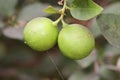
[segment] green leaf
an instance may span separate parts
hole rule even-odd
[[[23,31],[24,27],[18,27],[20,26],[12,27],[9,26],[5,28],[2,30],[3,35],[7,37],[12,39],[23,40]]]
[[[88,20],[96,16],[102,12],[103,8],[101,7],[91,0],[74,0],[70,5],[70,11],[72,16],[77,19],[82,20]]]
[[[112,46],[113,45],[107,44],[104,50],[104,57],[113,57],[117,55],[120,55],[120,49]]]
[[[101,14],[97,19],[98,26],[99,26],[101,31],[103,35],[107,40],[110,44],[116,47],[120,48],[120,41],[119,43],[120,39],[120,15],[118,15],[106,13],[107,14]]]
[[[72,74],[68,79],[69,80],[99,80],[99,76],[95,75],[97,74],[92,73],[86,74],[81,71],[77,71],[73,73]]]
[[[97,23],[96,19],[97,18],[93,19],[91,25],[90,24],[90,29],[93,34],[94,37],[96,38],[100,36],[102,34]]]
[[[7,15],[8,16],[13,14],[14,12],[15,7],[17,3],[17,0],[0,0],[0,13],[2,16],[6,16]]]
[[[46,13],[55,14],[59,13],[59,10],[53,7],[53,6],[49,6],[44,10]]]
[[[115,2],[117,3],[113,3],[108,6],[104,9],[103,13],[109,13],[116,14],[120,14],[120,9],[119,11],[120,7],[120,2]]]
[[[103,35],[107,40],[110,44],[118,48],[120,47],[120,42],[119,44],[120,36],[120,30],[119,32],[120,28],[119,29],[120,25],[120,22],[119,24],[120,18],[120,10],[119,12],[120,6],[120,2],[116,2],[118,3],[114,3],[106,7],[101,15],[97,17],[97,21],[98,25],[99,26],[101,31]],[[115,50],[109,49],[113,51]]]
[[[114,76],[115,72],[109,69],[108,69],[107,65],[101,65],[99,73],[99,75],[102,79],[103,80],[115,80],[116,79],[116,75],[115,74]]]
[[[48,16],[48,14],[46,14],[43,10],[44,8],[48,6],[48,4],[34,3],[29,5],[28,5],[23,8],[19,14],[18,20],[19,18],[19,20],[28,21],[34,18],[42,16]]]

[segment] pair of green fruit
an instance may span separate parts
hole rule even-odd
[[[50,49],[58,42],[58,45],[60,50],[63,54],[71,59],[81,59],[87,57],[93,49],[95,44],[94,38],[93,37],[89,30],[83,26],[78,24],[73,24],[67,25],[69,24],[63,25],[63,28],[62,29],[59,33],[58,30],[57,24],[53,24],[55,23],[51,20],[47,18],[41,17],[37,17],[39,18],[36,18],[27,23],[27,24],[24,29],[24,37],[25,43],[31,47],[33,49],[39,51],[46,51]]]

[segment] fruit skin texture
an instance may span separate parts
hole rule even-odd
[[[53,21],[50,20],[50,19],[42,17],[37,17],[39,18],[36,18],[27,23],[27,24],[24,29],[24,33],[23,31],[25,43],[33,49],[39,51],[44,51],[48,50],[53,47],[56,43],[57,42],[58,32],[57,25],[54,24]]]
[[[60,32],[58,38],[58,45],[62,53],[66,56],[71,59],[75,59],[76,60],[84,58],[88,56],[93,49],[95,45],[95,42],[93,37],[89,30],[83,26],[78,24],[73,24],[65,26],[64,27]]]

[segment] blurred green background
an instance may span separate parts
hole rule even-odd
[[[52,15],[45,13],[44,10],[47,6],[51,5],[54,6],[58,9],[62,7],[58,5],[58,0],[0,0],[0,80],[120,80],[120,49],[113,46],[119,44],[120,38],[119,36],[115,38],[114,39],[114,35],[107,35],[107,38],[104,33],[102,34],[103,31],[100,31],[99,25],[97,23],[95,18],[88,21],[82,21],[72,18],[69,12],[65,20],[69,23],[76,23],[84,25],[89,28],[92,32],[95,38],[96,42],[96,46],[92,53],[86,58],[81,60],[71,60],[62,55],[57,46],[46,52],[38,52],[33,50],[26,45],[24,43],[23,38],[23,34],[22,34],[25,24],[30,20],[36,17],[44,16],[45,17],[52,18],[50,19],[55,20],[60,16],[56,14]],[[97,3],[103,7],[104,9],[103,13],[107,13],[120,14],[120,0],[93,0]],[[120,22],[120,17],[116,17]],[[61,29],[61,23],[58,28]],[[103,23],[104,23],[108,22],[107,21],[106,19]],[[120,28],[120,25],[116,25],[119,26]],[[112,17],[111,20],[113,19]]]

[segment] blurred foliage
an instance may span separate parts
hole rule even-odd
[[[70,23],[79,23],[84,25],[88,27],[92,32],[96,40],[96,46],[92,53],[87,58],[80,60],[75,61],[67,58],[62,55],[57,46],[46,52],[38,52],[33,50],[23,43],[23,35],[22,33],[26,22],[36,17],[42,16],[47,17],[48,17],[54,20],[59,16],[57,15],[51,15],[44,12],[44,9],[48,6],[56,6],[54,7],[58,8],[62,7],[57,4],[58,0],[0,0],[0,80],[120,80],[120,52],[119,48],[113,47],[119,45],[120,38],[119,35],[120,35],[119,31],[120,23],[119,25],[120,17],[117,16],[120,15],[120,1],[118,0],[93,0],[97,3],[104,7],[104,10],[102,14],[95,19],[94,19],[87,21],[82,21],[74,19],[69,15],[65,20]],[[115,22],[116,27],[118,28],[117,31],[112,32],[113,28],[111,28],[112,22]],[[104,14],[106,15],[103,21],[99,20],[102,16]],[[105,32],[106,23],[108,26],[107,25],[108,32]],[[109,16],[108,14],[113,14]],[[117,26],[116,23],[116,19],[117,21]],[[108,37],[106,38],[105,34]],[[111,35],[107,35],[109,33]],[[118,37],[114,36],[118,35]],[[111,44],[109,43],[107,42],[111,42]],[[59,28],[61,28],[60,25]]]

